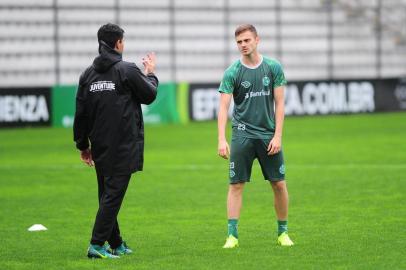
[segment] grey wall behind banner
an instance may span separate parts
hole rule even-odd
[[[0,88],[0,127],[36,126],[49,126],[51,123],[51,103],[50,99],[51,95],[51,88]]]
[[[320,81],[303,81],[291,82],[286,86],[285,99],[285,111],[286,115],[305,115],[367,113],[377,112],[406,110],[406,78],[403,79],[395,78],[393,79],[369,80],[370,79],[348,80]],[[217,116],[219,99],[218,84],[190,84],[189,92],[189,115],[191,120],[198,121],[214,120]]]

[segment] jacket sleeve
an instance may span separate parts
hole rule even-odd
[[[76,98],[76,108],[74,120],[73,130],[74,136],[74,140],[76,143],[76,148],[82,151],[89,148],[88,129],[87,125],[88,121],[87,122],[86,102],[84,94],[85,94],[85,89],[83,83],[83,74],[80,79],[77,93]]]
[[[151,73],[146,75],[144,75],[141,71],[136,65],[131,63],[126,68],[125,73],[127,81],[131,91],[135,96],[137,100],[142,104],[151,104],[155,99],[157,95],[157,88],[159,83],[158,79],[155,75]]]

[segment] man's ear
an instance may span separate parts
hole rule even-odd
[[[117,41],[115,45],[115,49],[119,49],[121,44],[123,41],[124,40],[121,39],[117,40]]]

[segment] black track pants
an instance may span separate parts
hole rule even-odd
[[[98,186],[99,206],[94,225],[92,235],[91,244],[103,245],[107,240],[112,248],[118,247],[122,242],[117,217],[125,194],[128,186],[131,175],[104,176],[97,173]]]

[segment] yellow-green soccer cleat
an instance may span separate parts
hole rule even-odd
[[[293,246],[294,244],[293,242],[289,237],[287,233],[288,232],[283,232],[278,238],[277,243],[282,246]]]
[[[227,239],[226,238],[226,242],[223,247],[223,248],[228,249],[235,248],[239,246],[238,239],[233,236],[234,235],[229,235]]]

